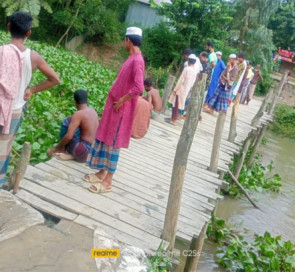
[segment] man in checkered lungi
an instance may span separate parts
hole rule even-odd
[[[145,67],[143,58],[140,51],[140,47],[142,39],[142,30],[136,27],[128,27],[126,33],[125,42],[125,46],[130,55],[128,59],[123,64],[114,83],[109,92],[107,100],[98,129],[96,135],[95,141],[89,153],[86,164],[91,168],[99,171],[94,174],[85,175],[84,181],[92,184],[88,189],[94,193],[105,193],[111,191],[113,176],[116,170],[119,157],[120,148],[128,148],[131,136],[132,129],[136,108],[138,96],[144,91],[144,71]]]

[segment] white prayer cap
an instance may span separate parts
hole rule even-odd
[[[216,54],[217,55],[218,55],[222,56],[222,52],[221,51],[217,51]]]
[[[141,29],[137,27],[128,27],[126,31],[126,36],[129,35],[136,35],[142,37],[142,29]]]
[[[197,58],[195,54],[190,54],[188,58],[190,59],[197,60]]]
[[[236,59],[236,54],[230,54],[229,58]]]

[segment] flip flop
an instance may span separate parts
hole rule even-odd
[[[91,183],[95,183],[99,182],[100,184],[102,181],[102,179],[100,179],[94,174],[88,174],[84,176],[83,180],[86,182]],[[88,176],[89,178],[87,179],[86,177]]]
[[[98,185],[92,185],[88,188],[90,192],[98,194],[105,193],[113,191],[111,189],[107,189],[107,188],[100,184],[96,184]],[[95,186],[97,190],[92,189],[91,186]]]

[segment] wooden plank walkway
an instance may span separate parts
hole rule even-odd
[[[154,252],[161,242],[161,235],[163,227],[175,152],[182,126],[181,122],[177,126],[173,126],[164,121],[168,117],[163,115],[157,121],[151,120],[148,134],[142,139],[138,140],[132,139],[129,149],[121,149],[118,169],[114,177],[113,192],[101,195],[93,194],[86,189],[90,184],[85,184],[82,180],[83,175],[94,172],[83,164],[72,161],[59,161],[55,159],[34,166],[29,166],[24,178],[20,183],[21,190],[17,193],[18,197],[35,208],[58,217],[73,221],[92,229],[101,228],[121,242],[139,247],[148,252]],[[212,212],[218,200],[222,198],[218,193],[220,188],[228,186],[225,182],[219,179],[218,175],[207,170],[209,165],[216,120],[216,115],[210,115],[203,113],[203,121],[199,123],[189,157],[184,186],[177,235],[179,239],[190,242],[194,235],[198,235],[205,223],[209,221]],[[226,171],[234,153],[237,153],[243,141],[249,132],[253,129],[250,124],[253,117],[259,109],[261,102],[253,100],[249,106],[240,106],[237,129],[238,135],[234,144],[227,141],[231,111],[230,107],[225,125],[219,160],[219,170]]]

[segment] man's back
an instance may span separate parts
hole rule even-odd
[[[144,136],[147,132],[149,127],[150,117],[151,112],[153,108],[151,104],[141,97],[139,97],[137,103],[136,112],[132,130],[132,137],[138,139],[144,137]]]
[[[81,133],[81,140],[87,141],[87,142],[91,143],[94,141],[99,122],[98,120],[98,116],[95,110],[91,108],[87,107],[87,108],[79,110],[78,111],[74,113],[73,118],[76,118],[80,120],[80,124],[79,126]]]
[[[158,90],[153,88],[149,91],[149,92],[151,96],[153,108],[156,112],[160,113],[162,110],[162,100]]]

